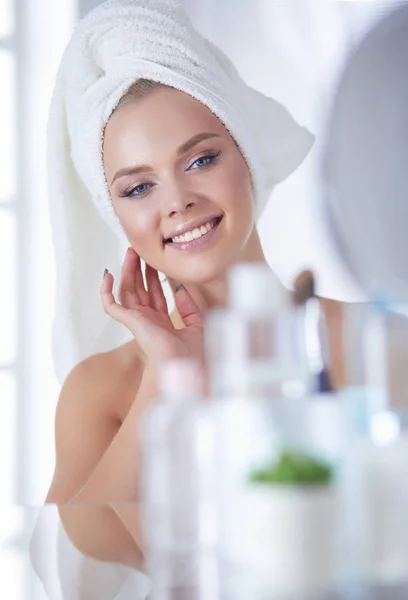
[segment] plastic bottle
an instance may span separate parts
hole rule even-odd
[[[348,347],[350,358],[350,377],[349,388],[343,391],[343,401],[346,408],[348,431],[347,448],[342,471],[341,487],[343,499],[342,517],[343,521],[344,571],[343,579],[351,581],[362,594],[356,598],[381,597],[403,598],[408,597],[408,518],[406,509],[408,498],[408,415],[407,403],[408,312],[405,306],[391,306],[377,302],[358,309],[359,328]],[[355,372],[356,363],[358,367],[358,381]],[[357,379],[359,387],[354,386]]]
[[[265,264],[251,263],[237,265],[229,272],[229,304],[227,310],[215,311],[207,318],[206,345],[213,402],[213,413],[216,432],[217,480],[217,499],[219,526],[221,589],[225,597],[240,600],[266,598],[271,591],[259,577],[259,565],[254,565],[253,557],[259,555],[259,536],[253,532],[268,528],[268,522],[259,525],[259,504],[255,500],[256,493],[250,482],[250,474],[277,455],[283,447],[303,448],[306,442],[304,430],[307,388],[309,377],[301,351],[301,346],[289,294]],[[271,552],[276,549],[272,543]]]
[[[279,395],[299,397],[304,393],[307,376],[298,332],[295,327],[289,293],[265,263],[239,263],[229,271],[229,297],[227,310],[213,310],[206,320],[206,348],[210,371],[212,395],[218,397],[240,394],[248,394],[252,396]]]
[[[159,397],[156,403],[147,410],[142,423],[143,468],[142,477],[142,495],[148,567],[152,582],[151,600],[186,599],[214,600],[217,592],[217,571],[215,558],[216,526],[214,509],[213,446],[213,431],[207,403],[202,397],[202,373],[200,365],[192,359],[171,359],[162,365],[159,371]]]

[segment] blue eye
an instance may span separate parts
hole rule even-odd
[[[154,185],[155,184],[149,183],[142,183],[128,190],[126,190],[119,196],[125,198],[140,198],[145,196]],[[187,170],[193,170],[202,169],[207,167],[215,163],[220,155],[221,155],[221,151],[215,153],[211,153],[197,159]]]
[[[148,184],[139,184],[131,191],[133,192],[137,192],[137,195],[141,194],[146,192],[148,188]]]
[[[149,191],[151,184],[145,183],[136,186],[125,192],[122,196],[123,197],[139,197],[144,195]]]
[[[197,167],[201,167],[206,166],[211,162],[211,157],[207,156],[205,157],[203,157],[194,162],[191,168],[194,168],[194,165],[197,165]]]
[[[194,162],[189,169],[193,169],[193,170],[201,168],[206,167],[215,162],[218,157],[220,156],[221,152],[210,154],[209,154],[205,156],[201,157]],[[198,166],[193,166],[196,165]]]

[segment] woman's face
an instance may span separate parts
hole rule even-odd
[[[126,103],[114,112],[106,127],[104,137],[104,169],[115,211],[131,245],[148,264],[179,282],[205,283],[214,279],[239,259],[254,227],[254,203],[250,176],[246,163],[232,138],[221,123],[208,108],[185,93],[167,88],[155,88],[145,98]]]

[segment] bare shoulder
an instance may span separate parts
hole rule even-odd
[[[143,367],[132,347],[127,344],[112,351],[92,356],[78,364],[67,377],[62,388],[57,406],[55,420],[55,439],[56,463],[53,481],[46,501],[61,503],[69,500],[87,480],[117,433],[137,393],[143,373]]]
[[[64,404],[64,399],[82,398],[85,405],[96,408],[111,418],[122,422],[126,415],[126,410],[136,395],[143,373],[143,364],[130,343],[108,352],[94,355],[79,363],[71,372],[64,383],[60,398],[59,404]]]

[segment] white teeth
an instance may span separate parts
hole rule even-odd
[[[208,233],[215,225],[215,220],[192,230],[176,237],[172,238],[172,242],[180,243],[184,242],[188,242],[198,238]]]

